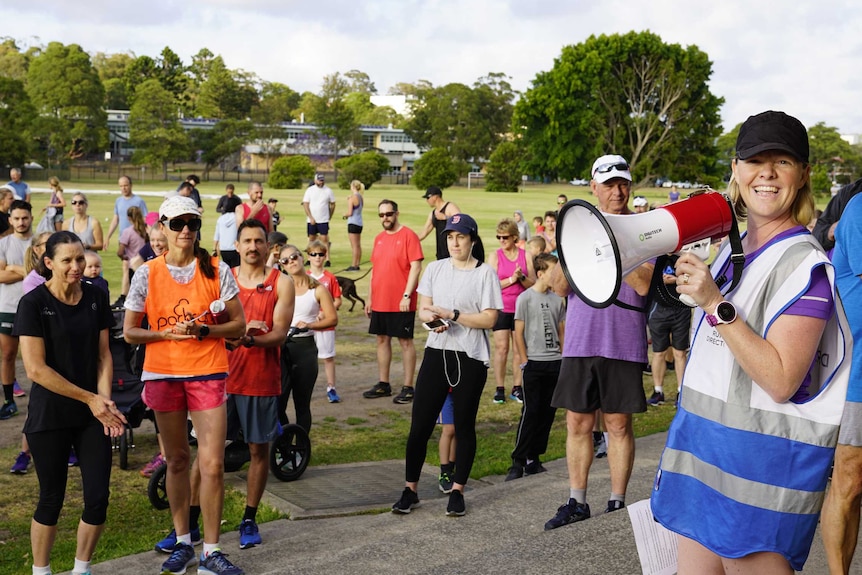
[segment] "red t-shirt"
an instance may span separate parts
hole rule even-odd
[[[384,230],[375,238],[371,256],[373,268],[371,279],[372,310],[379,312],[399,312],[409,275],[411,261],[422,261],[424,257],[419,239],[416,233],[404,225],[397,232],[391,233]],[[410,299],[410,311],[416,311],[416,294],[414,289]]]
[[[324,269],[322,276],[319,278],[313,278],[317,281],[329,291],[333,299],[341,297],[342,291],[336,277],[330,272]],[[331,331],[335,330],[335,326],[315,331]],[[307,270],[307,274],[313,277],[311,270]]]

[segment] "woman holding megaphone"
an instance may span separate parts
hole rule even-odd
[[[740,128],[728,191],[737,217],[746,219],[748,229],[741,241],[745,255],[744,270],[735,289],[729,290],[734,270],[727,245],[723,246],[711,268],[691,253],[683,253],[676,264],[677,292],[690,296],[697,305],[693,321],[693,342],[680,396],[678,415],[672,424],[654,485],[652,508],[657,521],[679,534],[679,573],[788,573],[802,569],[812,543],[837,438],[847,383],[845,343],[837,322],[844,319],[835,291],[831,263],[805,227],[815,209],[810,184],[809,146],[806,129],[798,120],[781,112],[768,111],[748,118]],[[820,362],[821,354],[830,354],[827,364]]]
[[[226,434],[226,382],[228,362],[224,339],[243,337],[246,325],[235,280],[228,266],[199,246],[197,237],[202,223],[200,209],[190,197],[173,196],[162,203],[158,213],[169,244],[166,253],[141,265],[134,274],[125,304],[124,336],[128,343],[148,345],[141,378],[145,383],[143,400],[154,411],[164,448],[164,456],[167,462],[167,489],[174,529],[157,547],[172,554],[162,566],[163,572],[184,573],[187,566],[195,562],[194,540],[200,539],[196,516],[202,513],[204,522],[204,548],[198,572],[223,572],[230,564],[218,547],[224,495],[224,445]],[[200,472],[199,502],[195,501],[194,518],[189,518],[192,495],[190,479],[190,451],[187,433],[187,414],[191,415],[198,441],[196,465]],[[140,327],[144,313],[148,318],[149,330]]]

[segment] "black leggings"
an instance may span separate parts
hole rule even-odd
[[[527,459],[537,460],[547,449],[549,434],[555,418],[556,408],[552,406],[551,402],[559,374],[561,359],[552,361],[528,361],[523,373],[523,401],[515,448],[512,453],[513,462],[524,465]]]
[[[449,381],[458,383],[452,389],[456,443],[456,450],[454,482],[463,485],[467,483],[476,453],[476,438],[475,423],[482,392],[486,382],[488,368],[480,361],[470,358],[463,352],[444,351],[433,348],[426,348],[416,382],[412,411],[412,421],[406,448],[406,482],[418,482],[426,456],[428,441],[435,427],[436,422],[450,388]]]
[[[282,392],[279,398],[278,414],[279,420],[284,427],[288,422],[286,411],[289,396],[292,392],[296,416],[296,423],[309,433],[312,422],[310,406],[313,390],[318,374],[318,368],[317,348],[313,336],[292,338],[287,341],[282,348],[281,359],[281,370]]]
[[[70,448],[74,447],[79,463],[82,480],[84,507],[81,519],[89,525],[101,525],[105,523],[109,497],[109,487],[112,461],[111,440],[105,435],[103,426],[95,419],[87,426],[26,433],[39,483],[39,501],[33,517],[36,522],[48,526],[56,526],[64,501],[67,483]]]

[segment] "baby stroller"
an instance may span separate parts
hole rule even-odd
[[[147,411],[141,396],[143,385],[137,370],[134,369],[136,347],[126,343],[123,336],[123,326],[125,311],[122,307],[112,307],[114,319],[114,325],[109,331],[109,345],[112,357],[113,370],[112,391],[112,398],[118,408],[125,416],[127,420],[124,431],[121,435],[113,439],[113,447],[119,454],[119,464],[121,469],[126,470],[128,466],[128,450],[134,447],[134,435],[133,430],[141,425]]]

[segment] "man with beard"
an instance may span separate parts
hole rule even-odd
[[[15,364],[18,352],[18,338],[12,335],[18,303],[23,294],[23,280],[26,275],[24,268],[24,255],[32,240],[32,209],[30,204],[21,200],[15,200],[11,205],[9,212],[9,221],[13,233],[0,239],[0,352],[0,380],[3,386],[4,402],[0,410],[0,420],[5,420],[19,413],[13,394],[15,380]]]
[[[261,544],[261,539],[255,519],[258,506],[268,479],[269,443],[277,437],[277,419],[278,397],[281,392],[280,347],[286,337],[293,317],[295,297],[293,284],[289,278],[276,269],[265,266],[268,254],[267,234],[262,223],[254,219],[248,219],[239,226],[236,245],[241,265],[232,269],[239,288],[239,299],[246,317],[247,331],[242,338],[227,341],[228,348],[234,348],[229,355],[229,374],[226,382],[228,429],[228,437],[233,437],[240,428],[249,447],[251,459],[248,471],[247,505],[239,529],[241,550]]]
[[[392,352],[391,339],[396,336],[401,347],[404,367],[404,383],[400,393],[393,399],[393,403],[404,404],[412,402],[414,394],[413,379],[416,362],[416,352],[413,341],[414,323],[416,308],[416,289],[424,257],[419,238],[415,232],[399,223],[397,202],[385,199],[378,204],[378,212],[384,230],[375,238],[371,258],[373,269],[365,311],[370,320],[369,333],[377,335],[377,353],[379,380],[377,384],[362,394],[366,398],[391,396],[390,369]]]

